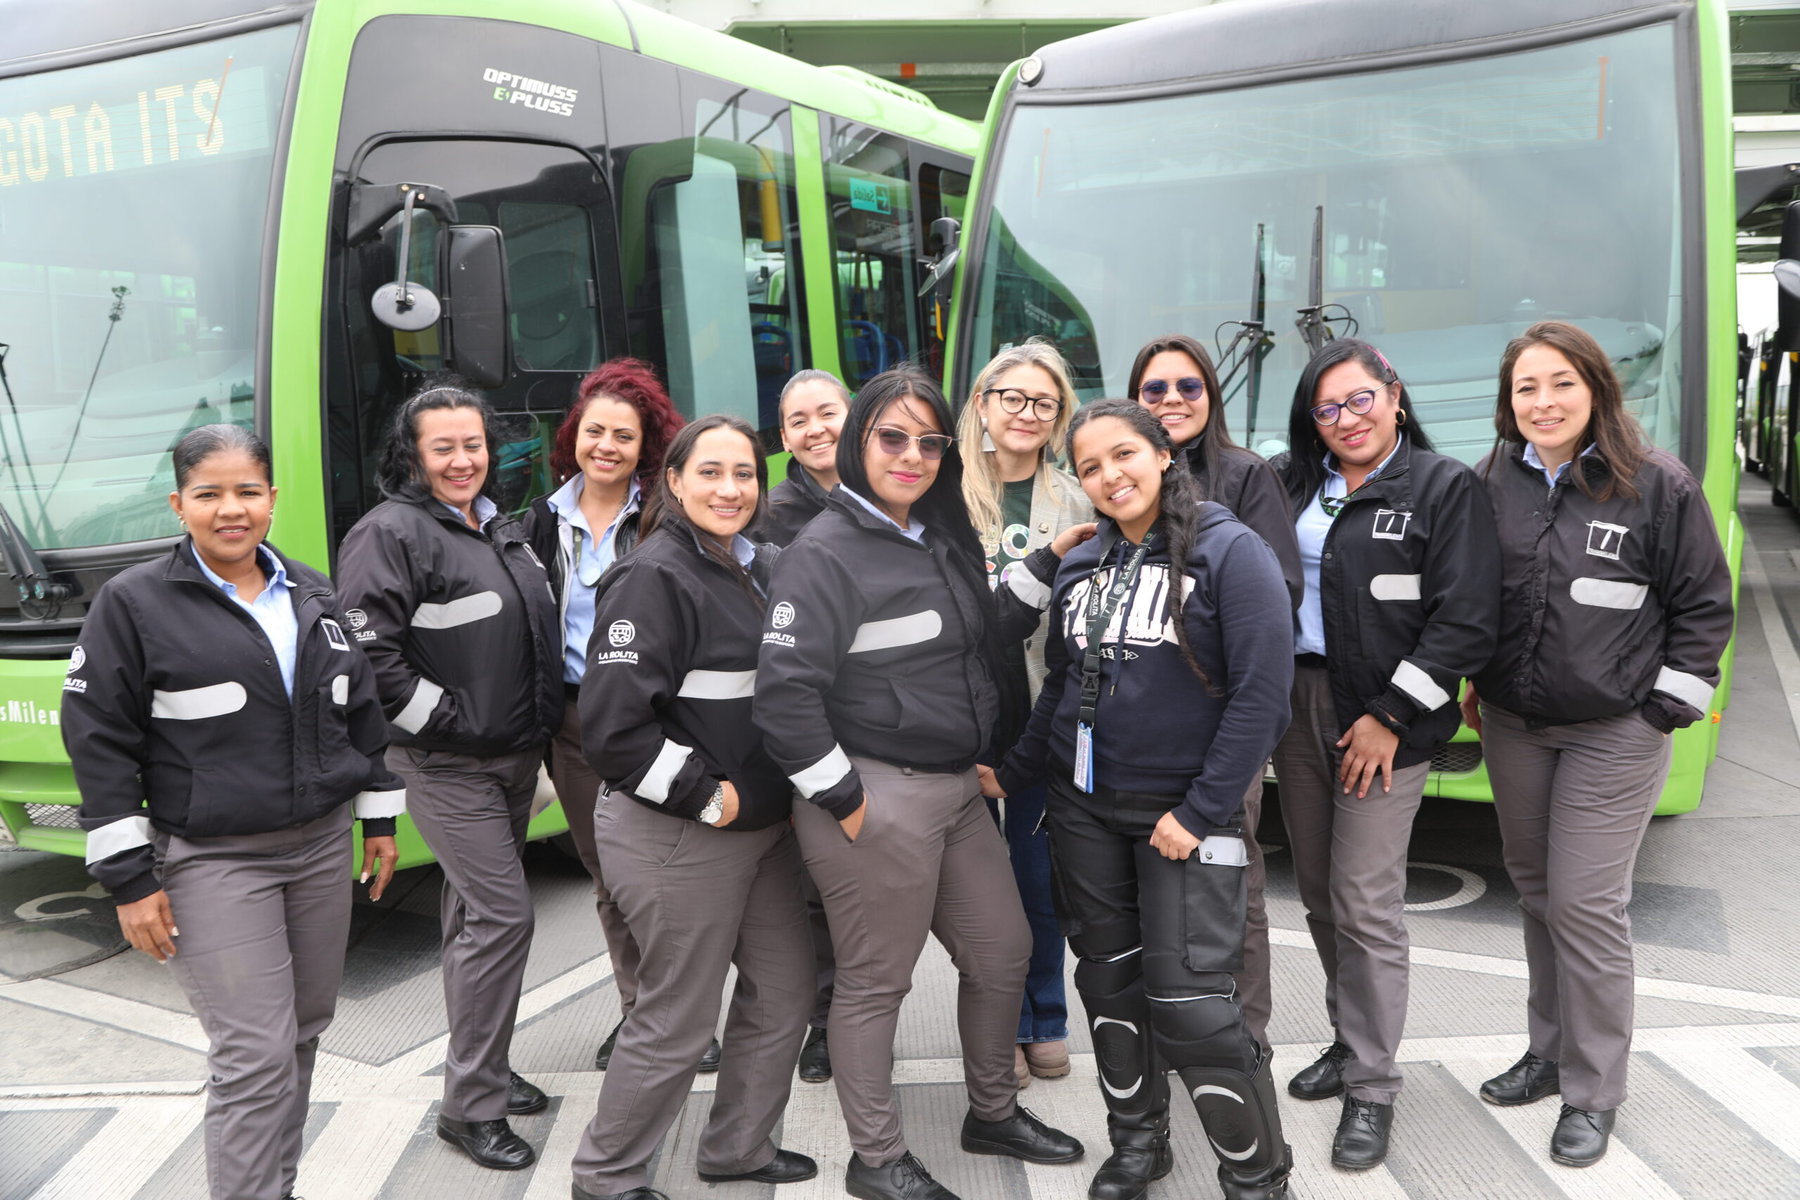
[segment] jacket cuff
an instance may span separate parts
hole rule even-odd
[[[1668,734],[1692,724],[1703,715],[1696,709],[1664,694],[1653,692],[1639,709],[1644,720],[1661,733]]]
[[[405,788],[395,789],[372,789],[359,792],[353,799],[355,816],[365,823],[373,819],[389,819],[390,827],[393,818],[405,811]]]
[[[666,804],[658,806],[669,815],[677,818],[696,821],[717,788],[719,781],[708,774],[703,773],[697,779],[693,787],[678,796],[672,796]]]
[[[1026,765],[1013,755],[1009,755],[1006,759],[996,770],[996,779],[1005,795],[1012,796],[1031,787],[1042,780],[1045,776],[1044,764],[1040,762],[1035,769]]]
[[[1021,569],[1012,570],[1004,586],[1023,604],[1040,612],[1048,607],[1053,595],[1052,584],[1060,562],[1047,545],[1029,553],[1020,563]]]
[[[362,835],[364,839],[396,836],[396,817],[375,817],[373,818],[359,818]]]
[[[132,903],[154,894],[162,889],[161,881],[153,869],[134,877],[112,890],[111,894],[115,904],[121,905]]]
[[[812,801],[835,819],[841,821],[856,811],[864,802],[864,794],[859,775],[853,771],[839,783],[827,791],[811,797]]]
[[[1218,827],[1201,815],[1196,806],[1190,801],[1185,801],[1171,811],[1179,823],[1194,837],[1205,841]]]
[[[1411,724],[1418,714],[1418,706],[1404,693],[1394,687],[1390,687],[1381,694],[1366,702],[1365,711],[1376,718],[1382,725],[1403,738],[1409,733]]]

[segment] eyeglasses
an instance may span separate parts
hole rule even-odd
[[[1168,381],[1161,379],[1153,379],[1141,382],[1138,391],[1140,400],[1153,404],[1161,403],[1167,396],[1170,386]],[[1190,402],[1197,401],[1205,394],[1205,382],[1197,377],[1186,377],[1178,380],[1173,385],[1180,396]]]
[[[1314,407],[1309,411],[1313,421],[1319,426],[1331,426],[1338,422],[1344,408],[1357,415],[1365,415],[1372,411],[1381,389],[1364,389],[1352,393],[1340,402],[1322,404]]]
[[[880,426],[875,429],[876,442],[883,453],[893,456],[903,455],[912,443],[917,442],[921,458],[932,461],[940,460],[955,440],[952,436],[939,433],[930,433],[916,436],[907,434],[904,430],[889,426]]]
[[[1061,399],[1044,396],[1034,397],[1016,389],[987,389],[981,394],[985,397],[997,395],[999,404],[1004,411],[1011,414],[1020,414],[1029,406],[1035,418],[1043,422],[1053,422],[1059,417],[1063,407]]]

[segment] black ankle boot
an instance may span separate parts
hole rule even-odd
[[[1112,1135],[1113,1150],[1096,1173],[1088,1191],[1089,1200],[1142,1200],[1151,1181],[1163,1178],[1172,1172],[1174,1162],[1168,1130],[1165,1126],[1154,1130],[1113,1130]]]

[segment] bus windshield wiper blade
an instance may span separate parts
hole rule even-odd
[[[0,557],[18,589],[18,603],[21,614],[31,619],[47,621],[55,619],[63,603],[72,593],[67,586],[54,580],[34,547],[21,534],[4,505],[0,503]]]
[[[1247,431],[1254,432],[1260,388],[1261,363],[1273,347],[1275,336],[1266,327],[1266,275],[1264,263],[1265,225],[1259,222],[1256,227],[1255,248],[1248,320],[1221,322],[1214,335],[1216,349],[1218,330],[1230,324],[1238,328],[1231,341],[1219,354],[1222,399],[1230,399],[1235,378],[1240,370],[1246,370],[1245,382]]]
[[[1338,336],[1330,327],[1333,321],[1348,325],[1348,336],[1354,336],[1359,330],[1359,324],[1344,306],[1336,303],[1328,304],[1323,301],[1323,251],[1324,207],[1320,205],[1315,207],[1315,218],[1312,231],[1308,283],[1308,304],[1297,309],[1296,326],[1307,343],[1310,354],[1315,354],[1328,342]],[[1326,317],[1326,311],[1336,309],[1336,315]]]

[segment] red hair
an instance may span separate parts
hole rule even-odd
[[[642,439],[636,476],[641,488],[650,489],[660,476],[666,451],[677,431],[685,424],[651,365],[635,358],[619,357],[602,363],[581,380],[576,396],[555,434],[549,462],[558,487],[579,472],[575,454],[578,430],[589,402],[600,396],[629,404],[639,415]]]

